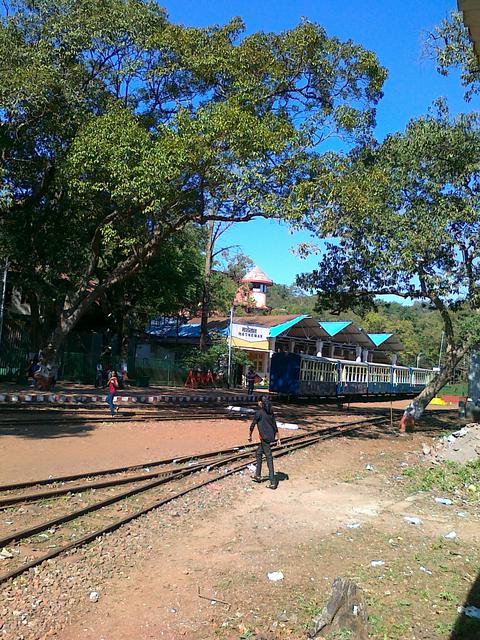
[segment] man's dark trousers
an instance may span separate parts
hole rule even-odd
[[[264,454],[266,459],[269,472],[269,477],[271,485],[275,485],[275,476],[274,471],[273,460],[270,443],[265,441],[261,440],[256,451],[256,469],[255,476],[260,479],[261,475],[262,459],[262,454]]]

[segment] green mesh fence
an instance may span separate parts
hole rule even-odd
[[[134,379],[138,386],[148,386],[148,384],[175,386],[183,385],[186,379],[188,373],[186,368],[177,364],[173,360],[162,358],[163,359],[151,358],[135,359],[135,363],[129,364],[128,374],[130,379]]]
[[[0,353],[0,380],[22,383],[26,382],[27,376],[29,346],[28,329],[25,323],[22,319],[13,319],[6,316],[3,326]]]
[[[130,385],[140,386],[159,385],[174,386],[183,385],[187,376],[187,370],[171,360],[151,358],[141,358],[136,360],[129,358],[127,363],[128,379]],[[70,352],[64,352],[61,358],[61,365],[59,371],[59,379],[69,381],[93,385],[95,381],[96,365],[99,357],[89,354]],[[113,367],[120,368],[113,358]]]
[[[96,365],[98,360],[98,356],[83,353],[69,352],[64,352],[60,358],[59,379],[72,382],[76,382],[84,384],[95,384]]]

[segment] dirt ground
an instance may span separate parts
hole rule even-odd
[[[141,553],[134,568],[102,585],[101,599],[55,638],[66,640],[144,640],[163,637],[195,639],[224,638],[250,638],[257,634],[274,638],[305,638],[304,627],[325,600],[334,577],[343,574],[354,578],[367,594],[372,638],[446,638],[478,569],[480,537],[476,510],[461,519],[454,508],[433,506],[430,495],[406,495],[400,482],[395,483],[392,474],[415,461],[417,449],[425,437],[416,435],[412,440],[347,438],[322,444],[278,462],[283,479],[277,492],[266,491],[263,486],[250,486],[246,476],[215,487],[216,503],[191,505],[178,527],[152,542],[152,549]],[[404,516],[419,515],[424,522],[419,528],[405,523]],[[277,583],[269,582],[267,572],[282,571],[285,579]],[[455,528],[459,539],[448,542],[441,536]],[[226,601],[229,605],[198,597],[200,595]],[[373,568],[370,563],[378,560],[385,564]],[[374,466],[371,472],[365,470],[366,464]],[[360,528],[347,528],[358,522]]]
[[[105,415],[105,422],[89,422],[88,415],[102,415],[99,411],[77,411],[74,415],[85,415],[85,420],[72,423],[36,425],[34,415],[31,425],[20,426],[14,430],[0,427],[0,484],[25,481],[62,475],[96,471],[123,466],[142,465],[170,457],[183,456],[246,444],[251,416],[243,419],[182,420],[168,421],[143,418],[135,419],[133,409],[122,409],[120,416],[132,415],[131,421],[116,422]],[[361,418],[347,412],[339,412],[328,406],[317,409],[314,417],[310,408],[291,408],[277,411],[277,417],[286,422],[294,422],[301,426],[321,426],[326,420],[341,421]],[[191,407],[192,415],[197,411],[201,412],[202,408]],[[284,435],[291,435],[293,431],[281,430]],[[43,418],[46,412],[39,410],[38,415]]]
[[[116,423],[106,418],[105,423],[86,423],[54,431],[46,436],[41,431],[32,436],[30,429],[24,428],[25,433],[3,434],[0,439],[0,483],[10,483],[66,474],[73,474],[139,464],[143,464],[167,458],[205,452],[235,446],[246,442],[248,434],[248,420],[182,421],[168,422],[151,420]]]
[[[411,495],[398,475],[404,467],[417,462],[417,449],[432,436],[416,435],[411,439],[351,437],[327,442],[277,462],[277,468],[283,479],[277,492],[269,492],[262,486],[251,485],[248,476],[237,476],[213,487],[209,495],[196,497],[161,536],[149,536],[135,553],[135,565],[99,585],[100,600],[92,605],[84,594],[84,611],[54,638],[65,640],[144,640],[163,637],[192,639],[305,638],[305,627],[324,601],[336,575],[352,576],[368,596],[371,638],[447,638],[478,569],[480,538],[477,513],[474,508],[461,518],[456,513],[458,507],[436,506],[429,495]],[[420,516],[424,524],[417,527],[405,523],[404,516]],[[266,575],[272,571],[282,571],[285,579],[273,584]],[[442,536],[454,528],[459,538],[449,542]],[[385,563],[372,568],[371,561]],[[358,528],[350,529],[347,525],[360,524]],[[149,520],[163,517],[155,513]]]
[[[150,640],[154,639],[227,640],[306,638],[306,629],[325,602],[335,576],[352,577],[365,594],[368,609],[370,638],[377,640],[480,638],[478,622],[457,613],[462,604],[480,605],[477,575],[480,563],[480,539],[478,499],[467,501],[453,493],[451,507],[434,502],[435,493],[412,486],[407,471],[423,465],[421,447],[444,429],[457,426],[450,413],[424,421],[426,431],[402,439],[382,428],[331,440],[280,459],[275,464],[280,483],[275,493],[251,482],[249,474],[236,475],[201,489],[167,508],[157,510],[76,553],[45,564],[35,573],[17,580],[0,593],[0,638],[32,640]],[[284,579],[273,583],[266,574],[281,570]],[[409,525],[403,518],[412,516],[421,518],[421,525]],[[155,433],[147,426],[142,445]],[[90,602],[90,591],[98,591],[98,602]],[[443,537],[453,530],[458,535],[453,541]],[[135,447],[136,431],[127,436]]]

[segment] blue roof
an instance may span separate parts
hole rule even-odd
[[[393,334],[391,333],[369,333],[368,336],[377,347],[379,346],[389,339]]]
[[[191,324],[187,324],[181,325],[178,329],[178,338],[200,338],[201,324],[199,323]],[[229,326],[223,328],[219,327],[212,328],[212,327],[209,328],[208,333],[216,332],[224,336],[228,336],[229,330]],[[171,328],[165,335],[165,337],[177,337],[177,332],[176,328]]]
[[[327,332],[329,336],[333,337],[334,336],[343,330],[347,327],[353,323],[350,321],[340,321],[324,322],[320,321],[319,323],[322,328]]]
[[[285,322],[281,324],[275,326],[271,328],[269,333],[269,337],[278,337],[282,333],[286,331],[293,326],[297,324],[304,319],[310,317],[307,315],[300,315],[293,319]]]

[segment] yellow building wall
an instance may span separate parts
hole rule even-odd
[[[268,340],[260,341],[250,341],[246,340],[236,337],[232,337],[232,346],[234,347],[246,349],[250,350],[254,350],[269,351],[269,345]]]

